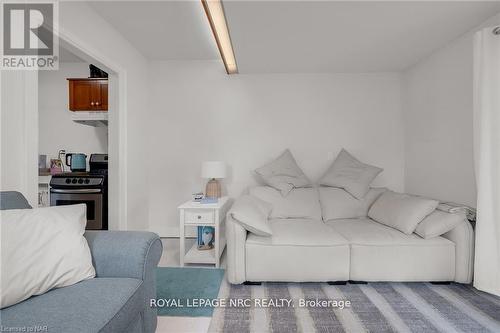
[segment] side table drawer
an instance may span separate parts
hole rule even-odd
[[[187,209],[189,210],[185,210],[185,223],[187,224],[191,224],[202,223],[211,224],[215,223],[215,215],[213,210],[191,210]]]

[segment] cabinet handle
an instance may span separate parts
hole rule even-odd
[[[95,105],[99,106],[99,102],[96,102]]]
[[[201,215],[198,215],[197,218],[200,219],[201,219]]]
[[[90,106],[94,106],[94,102],[89,103],[92,105]]]

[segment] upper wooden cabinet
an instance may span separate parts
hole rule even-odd
[[[72,111],[108,111],[108,80],[100,78],[68,78],[69,86],[69,109]]]

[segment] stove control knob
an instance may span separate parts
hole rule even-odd
[[[81,177],[79,180],[78,178],[78,183],[81,184],[83,184],[83,180],[84,181]]]
[[[70,184],[71,183],[71,179],[67,178],[65,181],[65,183]]]
[[[90,183],[90,179],[87,178],[84,180],[85,184],[89,184]]]
[[[72,181],[73,184],[76,184],[77,183],[77,179],[75,178],[73,178]]]

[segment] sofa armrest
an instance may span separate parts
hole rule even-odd
[[[97,277],[123,277],[134,278],[144,280],[147,274],[156,268],[162,253],[162,244],[158,235],[150,232],[128,231],[87,231],[84,235],[89,245]]]
[[[474,232],[469,222],[464,217],[464,221],[456,227],[442,236],[443,237],[455,243],[455,282],[462,283],[471,283],[473,276],[474,246]]]
[[[231,214],[227,214],[226,219],[227,261],[227,278],[230,283],[235,284],[240,284],[246,281],[246,262],[245,260],[246,256],[245,252],[247,232],[240,224],[233,219]]]
[[[87,231],[85,235],[91,251],[93,263],[96,270],[96,277],[116,277],[135,278],[143,281],[143,299],[142,303],[143,329],[144,332],[155,332],[157,324],[157,309],[149,306],[151,299],[156,298],[156,268],[162,255],[163,247],[160,239],[158,235],[150,232],[130,231]]]

